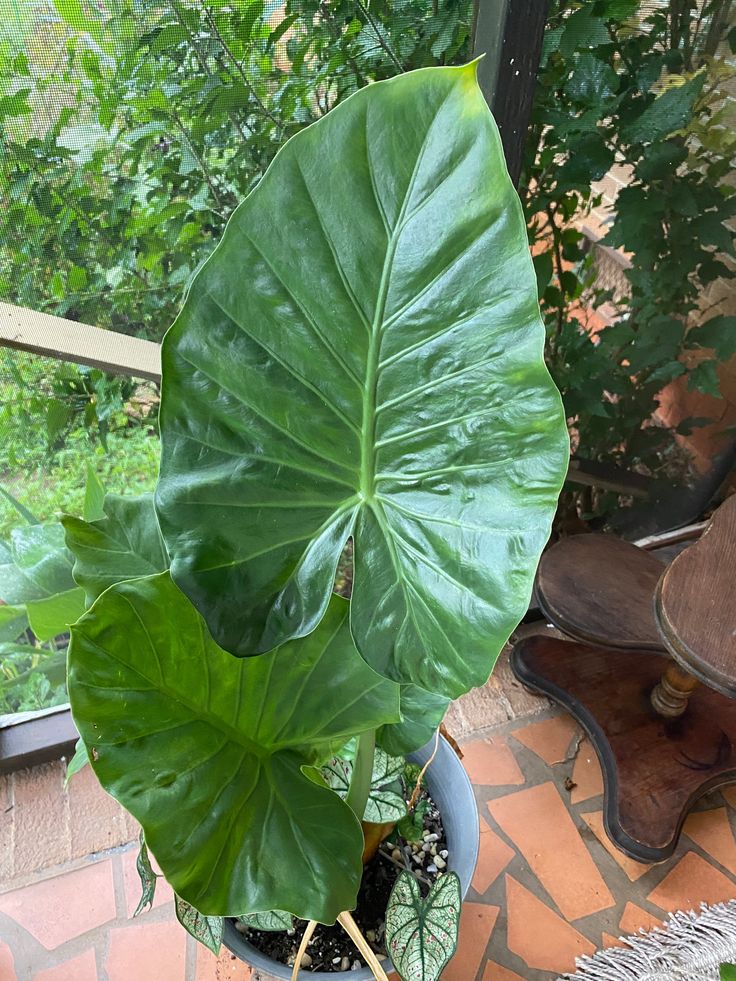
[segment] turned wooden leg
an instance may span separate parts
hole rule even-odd
[[[680,716],[686,711],[690,696],[699,684],[698,680],[680,667],[673,661],[668,666],[660,680],[651,693],[651,703],[657,713],[665,718],[676,718]]]

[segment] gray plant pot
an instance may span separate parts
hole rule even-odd
[[[426,774],[426,785],[441,814],[449,853],[448,868],[456,872],[461,880],[462,896],[466,895],[476,867],[479,844],[479,820],[472,785],[459,759],[446,740],[441,737],[437,754]],[[246,941],[235,928],[233,920],[227,919],[225,923],[223,942],[238,958],[269,976],[286,981],[291,979],[292,969],[264,955]],[[374,976],[368,967],[356,971],[340,972],[302,972],[305,981],[315,979],[355,981],[367,981]],[[430,757],[434,744],[434,740],[407,758],[422,767]],[[386,959],[383,965],[388,972],[391,963]]]

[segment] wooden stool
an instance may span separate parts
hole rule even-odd
[[[736,780],[736,564],[736,496],[720,507],[699,542],[684,551],[667,568],[648,552],[609,536],[583,535],[561,541],[544,554],[536,581],[539,604],[550,621],[578,643],[537,636],[515,645],[511,659],[514,673],[527,687],[545,693],[565,707],[582,724],[599,756],[604,776],[604,821],[609,838],[627,855],[644,862],[663,861],[673,853],[686,814],[698,798],[711,789]]]

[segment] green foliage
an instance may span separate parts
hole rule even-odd
[[[29,469],[33,464],[47,465],[67,443],[71,434],[83,428],[89,434],[91,446],[98,440],[104,450],[108,450],[110,433],[130,425],[130,421],[123,411],[125,403],[135,394],[139,386],[134,380],[112,376],[98,370],[0,349],[0,429],[3,433],[3,443],[0,452],[0,474]]]
[[[328,923],[355,905],[364,843],[359,818],[401,816],[404,763],[386,756],[382,746],[423,741],[452,693],[487,677],[498,649],[524,606],[567,462],[567,435],[557,395],[544,366],[535,284],[518,203],[506,174],[497,135],[470,68],[426,70],[371,85],[290,142],[231,222],[219,248],[191,285],[185,309],[165,342],[163,362],[163,469],[155,501],[163,536],[178,567],[178,582],[167,572],[114,581],[146,556],[143,542],[165,560],[150,520],[150,503],[131,510],[107,497],[104,519],[65,522],[77,576],[95,602],[73,627],[68,674],[73,715],[99,780],[141,823],[152,855],[189,911],[198,935],[216,945],[208,918],[275,910]],[[443,878],[446,901],[440,921],[435,893],[420,911],[427,964],[439,965],[450,950],[435,956],[431,928],[460,910],[456,877]],[[353,534],[356,567],[350,603],[331,591],[347,534]],[[321,768],[340,751],[351,763],[341,775],[344,799],[326,784]],[[196,607],[177,586],[192,587],[182,569],[206,583]]]
[[[733,318],[705,314],[703,326],[688,330],[705,290],[716,278],[733,279],[733,239],[723,222],[736,214],[735,189],[723,180],[732,165],[736,136],[724,113],[722,87],[734,69],[715,55],[724,0],[707,0],[702,6],[671,0],[656,10],[639,2],[598,0],[594,3],[554,3],[549,21],[522,184],[548,338],[548,364],[561,390],[579,455],[648,472],[662,471],[674,453],[673,432],[650,421],[659,391],[671,380],[687,373],[690,386],[718,396],[717,364],[734,354]],[[587,242],[569,223],[601,202],[590,183],[603,177],[614,162],[627,169],[627,184],[619,194],[605,243],[631,253],[627,297],[598,288]],[[582,305],[599,307],[605,303],[615,306],[617,322],[592,337],[580,323]],[[705,349],[709,360],[689,369],[688,351]],[[597,506],[603,510],[612,503],[601,499]]]
[[[721,981],[736,981],[736,965],[725,963],[720,966],[720,977]]]
[[[62,520],[67,545],[75,557],[73,572],[75,582],[84,589],[88,606],[109,586],[125,579],[148,576],[168,569],[168,558],[158,527],[154,511],[152,495],[145,495],[135,498],[110,494],[103,498],[102,516],[92,522],[66,515]]]
[[[81,770],[85,766],[89,764],[89,759],[86,747],[81,739],[78,739],[75,748],[74,754],[67,766],[65,778],[65,788],[73,776]]]
[[[417,842],[422,840],[424,828],[424,818],[430,806],[428,800],[420,800],[413,811],[409,812],[397,822],[397,827],[398,833],[408,841]]]
[[[261,2],[206,4],[191,0],[145,5],[129,0],[103,5],[58,0],[54,5],[29,5],[19,32],[0,32],[0,299],[132,334],[159,339],[177,311],[186,282],[215,244],[237,202],[256,185],[284,139],[366,84],[407,69],[466,60],[473,12],[472,0],[335,0],[288,0],[282,8]]]
[[[433,735],[444,717],[449,701],[446,697],[425,690],[414,685],[402,685],[400,689],[402,722],[383,726],[376,732],[377,744],[388,753],[395,756],[404,755],[416,750],[425,745]]]
[[[93,444],[84,429],[74,432],[63,449],[58,452],[53,461],[45,464],[40,462],[26,470],[17,469],[12,472],[13,486],[21,487],[24,500],[32,503],[33,510],[45,523],[57,517],[60,512],[84,514],[87,483],[85,479],[87,465],[91,466],[96,477],[111,492],[134,495],[152,491],[155,484],[159,458],[159,440],[145,428],[136,426],[109,435],[109,453],[105,453],[101,446]],[[0,537],[8,535],[18,522],[18,515],[14,508],[0,499]],[[33,442],[33,429],[26,436],[29,443]],[[39,438],[43,449],[43,434]]]
[[[219,645],[242,657],[308,634],[320,621],[332,591],[337,563],[350,535],[356,549],[350,629],[365,660],[383,676],[450,698],[486,681],[494,660],[527,607],[532,581],[567,465],[569,445],[558,395],[544,365],[535,281],[518,201],[505,171],[500,140],[471,66],[410,73],[367,88],[286,144],[267,175],[234,216],[222,241],[190,286],[185,304],[162,346],[162,459],[156,501],[174,580],[201,612]],[[528,467],[539,474],[530,488]]]
[[[386,935],[387,949],[392,962],[403,981],[437,981],[457,947],[461,899],[460,881],[455,873],[450,872],[438,877],[426,897],[422,896],[418,881],[410,872],[402,871],[393,888],[386,911]]]
[[[334,597],[324,620],[310,636],[264,656],[238,660],[215,646],[195,609],[165,574],[112,585],[73,628],[69,660],[70,696],[75,722],[92,756],[91,765],[105,787],[141,822],[149,847],[176,893],[205,915],[233,915],[279,908],[305,918],[329,922],[354,903],[361,872],[362,835],[357,819],[340,797],[302,772],[306,767],[319,766],[353,735],[399,717],[398,687],[374,674],[354,651],[347,620],[347,601]],[[340,692],[340,706],[324,696],[327,691]]]

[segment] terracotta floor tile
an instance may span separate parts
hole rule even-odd
[[[478,862],[472,882],[473,888],[480,894],[485,893],[492,883],[496,880],[516,854],[514,850],[496,834],[481,816],[480,821],[480,841]]]
[[[116,915],[111,860],[107,859],[49,879],[44,880],[0,896],[0,911],[9,916],[31,933],[46,949],[51,950],[63,943],[113,919]]]
[[[604,932],[602,935],[602,947],[605,949],[613,947],[621,947],[623,948],[627,946],[624,942],[608,933]]]
[[[196,975],[196,981],[250,981],[253,976],[252,969],[233,955],[230,951],[223,947],[218,957],[200,944],[197,944]]]
[[[508,926],[507,931],[508,948],[525,962],[530,969],[561,973],[575,970],[575,957],[594,953],[594,945],[527,889],[507,874],[506,889]]]
[[[474,784],[492,786],[523,785],[525,781],[521,770],[510,748],[501,736],[496,736],[464,743],[462,747],[463,757],[463,765]]]
[[[603,778],[599,762],[596,753],[588,739],[583,739],[575,762],[571,779],[576,786],[571,790],[570,803],[577,804],[603,794]]]
[[[597,811],[580,815],[608,853],[624,871],[630,881],[635,882],[650,870],[653,866],[638,862],[628,857],[613,844],[605,831],[602,811]]]
[[[736,785],[731,785],[727,787],[721,788],[721,793],[731,807],[736,809]]]
[[[569,714],[565,713],[554,717],[530,724],[513,732],[512,736],[537,755],[549,765],[560,763],[566,759],[573,739],[580,729],[576,721]]]
[[[137,921],[127,927],[111,929],[109,948],[105,964],[109,981],[131,981],[131,965],[135,965],[135,981],[184,981],[186,952],[186,933],[176,920],[159,923]]]
[[[525,981],[518,974],[494,962],[489,960],[486,964],[483,976],[481,981]]]
[[[9,981],[16,981],[17,976],[14,967],[14,960],[12,952],[9,946],[0,939],[0,978]]]
[[[555,785],[552,781],[487,802],[490,812],[506,835],[513,841],[567,920],[573,920],[613,906],[615,900],[586,847]]]
[[[730,900],[736,898],[736,884],[694,852],[689,851],[664,879],[648,896],[649,901],[667,911],[699,909],[702,902],[713,904]]]
[[[691,813],[686,820],[683,830],[692,840],[730,872],[736,876],[736,847],[728,813],[726,806],[712,810]]]
[[[475,977],[484,955],[490,937],[493,931],[500,910],[498,906],[469,902],[464,902],[461,917],[458,948],[453,958],[442,973],[442,981],[467,981]]]
[[[138,844],[120,855],[123,879],[126,907],[126,916],[131,919],[137,907],[141,897],[141,884],[136,865],[139,849]],[[174,893],[165,878],[161,877],[157,880],[153,903],[153,909],[174,900]],[[160,871],[153,861],[152,861],[156,871]]]
[[[94,950],[87,950],[82,954],[54,967],[40,971],[33,976],[33,981],[97,981],[98,975]]]
[[[662,926],[662,921],[652,914],[631,902],[627,902],[625,909],[619,924],[619,929],[623,934],[630,935],[638,934],[642,929],[647,932],[651,931],[654,927]]]

